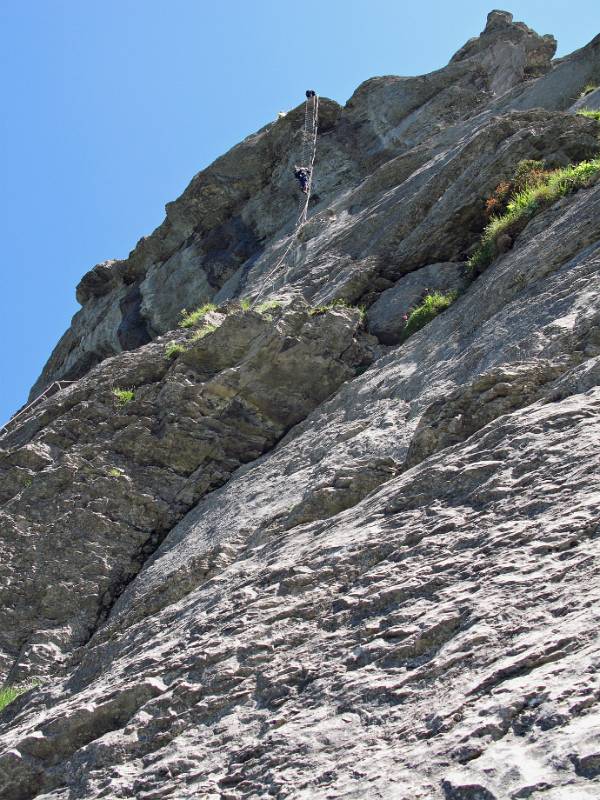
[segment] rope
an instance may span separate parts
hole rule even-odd
[[[32,410],[39,403],[58,393],[67,385],[74,383],[74,381],[59,381],[61,380],[52,382],[44,391],[17,413],[6,423],[0,428],[0,438],[9,432],[12,425],[27,412]]]
[[[305,199],[304,207],[300,216],[299,227],[305,224],[307,220],[308,209],[312,188],[314,165],[316,157],[317,135],[318,111],[319,101],[318,96],[315,95],[313,99],[314,101],[313,106],[312,129],[311,133],[312,139],[312,152],[310,157],[309,170],[310,168],[307,192]]]
[[[306,164],[308,160],[308,151],[309,135],[308,131],[309,119],[309,110],[310,106],[309,99],[308,96],[305,100],[304,117],[304,124],[302,134],[302,157],[300,162],[302,166]]]
[[[286,259],[297,240],[301,230],[307,222],[309,205],[312,189],[314,166],[316,156],[318,125],[318,119],[319,99],[316,94],[311,98],[306,99],[305,103],[304,126],[302,134],[302,161],[301,166],[309,166],[309,171],[307,191],[299,201],[299,214],[289,241],[283,253],[262,281],[255,298],[249,308],[254,307],[266,286]],[[312,115],[309,112],[310,104],[312,98]],[[312,143],[312,150],[308,150]]]

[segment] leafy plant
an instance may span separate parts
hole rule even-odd
[[[183,353],[186,352],[186,348],[183,344],[175,342],[171,342],[166,346],[165,350],[165,354],[167,358],[174,359]]]
[[[133,390],[129,389],[114,388],[112,392],[116,399],[118,405],[123,406],[134,400],[135,395]]]
[[[577,112],[577,114],[588,118],[595,119],[596,121],[600,121],[600,110],[595,110],[584,108]]]
[[[248,311],[251,308],[252,304],[252,299],[247,297],[241,299],[240,302],[241,309],[244,311]]]
[[[108,476],[118,478],[116,477],[121,477],[123,473],[123,471],[118,468],[114,467],[113,467],[108,470]]]
[[[406,323],[402,333],[402,342],[410,337],[452,304],[458,296],[458,292],[453,290],[445,293],[437,291],[433,291],[427,294],[420,303],[407,317]]]
[[[192,341],[198,341],[202,339],[213,332],[217,329],[216,325],[207,323],[201,328],[194,333],[192,337]]]
[[[514,187],[502,214],[492,216],[484,230],[477,248],[467,263],[472,275],[480,272],[491,263],[499,252],[498,242],[503,233],[513,237],[520,233],[535,214],[551,205],[562,197],[589,185],[600,175],[600,157],[577,164],[552,170],[531,167],[519,174],[519,167],[514,180]],[[541,162],[521,162],[533,165]]]
[[[182,310],[181,315],[181,320],[178,326],[185,328],[193,327],[199,324],[208,313],[216,310],[216,305],[212,303],[207,303],[190,312],[185,309]]]

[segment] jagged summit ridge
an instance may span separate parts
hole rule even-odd
[[[596,797],[600,782],[598,605],[600,358],[600,184],[596,181],[600,121],[575,112],[600,107],[600,40],[554,62],[555,39],[537,34],[507,12],[492,11],[482,34],[461,48],[447,67],[425,76],[370,78],[343,107],[323,98],[313,203],[293,257],[251,308],[239,298],[255,296],[280,254],[298,205],[290,175],[303,118],[300,108],[252,135],[195,177],[155,233],[141,241],[128,259],[96,266],[77,287],[82,307],[33,391],[60,375],[75,381],[24,418],[0,441],[0,618],[0,669],[15,687],[42,681],[0,712],[0,799],[87,800],[94,798],[374,798],[378,800],[553,800]],[[476,270],[466,268],[480,250],[489,201],[501,202],[500,186],[513,184],[525,161],[542,182],[571,169],[571,186],[504,228]],[[446,308],[408,339],[405,315],[436,292],[448,300]],[[590,179],[572,177],[590,159]]]

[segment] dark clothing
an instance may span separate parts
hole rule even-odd
[[[294,175],[299,182],[301,190],[305,193],[308,193],[308,188],[310,176],[310,168],[298,168],[294,170]]]
[[[313,90],[306,90],[306,97],[309,98],[314,97],[316,96],[316,92]]]

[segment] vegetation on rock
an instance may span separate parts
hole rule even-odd
[[[578,115],[593,119],[600,121],[600,110],[595,110],[584,108],[577,112]]]
[[[194,333],[192,337],[192,341],[197,341],[202,339],[216,330],[217,326],[213,324],[206,324]]]
[[[165,354],[167,358],[174,359],[186,351],[185,346],[180,343],[174,342],[170,342],[165,349]]]
[[[347,308],[359,310],[361,321],[365,320],[366,310],[363,306],[353,306],[345,300],[340,298],[335,300],[328,304],[312,307],[308,313],[312,316],[323,314],[335,308]]]
[[[206,315],[208,313],[216,310],[216,305],[211,303],[207,303],[190,312],[185,309],[182,310],[181,315],[180,327],[187,328],[194,327],[199,324]]]
[[[115,397],[118,404],[123,406],[134,400],[135,395],[132,389],[128,389],[115,388],[111,391]]]
[[[254,310],[259,314],[263,314],[269,311],[274,310],[282,306],[282,302],[275,300],[268,300],[258,305]]]
[[[26,691],[32,687],[28,685],[23,686],[6,686],[0,689],[0,711],[4,709],[9,704]]]
[[[459,294],[455,291],[451,291],[447,293],[443,293],[438,291],[432,291],[425,296],[420,304],[408,315],[405,327],[403,332],[402,339],[404,341],[410,337],[452,304]]]
[[[521,162],[517,168],[513,181],[501,183],[485,207],[499,213],[492,213],[482,235],[479,245],[468,261],[468,267],[473,275],[483,271],[503,250],[501,238],[510,237],[509,244],[522,231],[533,216],[551,205],[564,196],[592,184],[600,173],[600,157],[553,170],[545,169],[542,162],[534,161]]]

